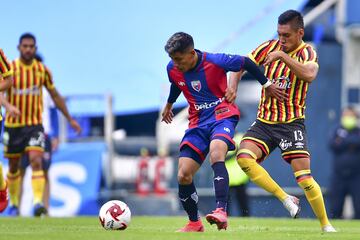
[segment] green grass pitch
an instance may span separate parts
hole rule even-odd
[[[40,240],[44,239],[55,240],[70,240],[75,239],[98,240],[125,239],[129,240],[133,239],[146,240],[150,239],[163,240],[173,240],[177,239],[192,240],[197,240],[201,239],[208,240],[226,240],[255,240],[259,239],[274,240],[287,240],[302,239],[300,240],[333,239],[340,240],[349,239],[353,240],[360,239],[360,221],[338,220],[332,222],[334,226],[339,232],[325,234],[321,233],[317,220],[299,219],[250,218],[229,218],[229,226],[227,231],[217,231],[215,225],[211,226],[205,222],[205,233],[175,233],[176,230],[184,225],[186,221],[186,217],[133,217],[131,224],[125,231],[106,231],[100,225],[97,217],[78,217],[76,218],[0,218],[0,240]]]

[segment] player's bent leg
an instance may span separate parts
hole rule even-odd
[[[317,182],[314,179],[311,174],[310,165],[310,159],[306,158],[301,158],[299,159],[294,159],[290,162],[293,169],[296,180],[298,184],[304,191],[306,197],[308,201],[311,206],[313,211],[320,222],[322,230],[325,232],[337,232],[331,225],[328,219],[322,194],[321,189]]]
[[[44,172],[42,168],[42,163],[43,153],[40,151],[29,151],[29,158],[32,169],[32,187],[34,199],[33,198],[34,208],[34,216],[39,216],[48,214],[47,213],[47,211],[43,203],[43,197],[45,186],[45,179]]]
[[[193,177],[199,168],[200,167],[199,163],[192,158],[183,156],[190,156],[194,153],[189,148],[185,147],[187,149],[181,151],[180,156],[178,169],[179,197],[181,203],[184,209],[188,215],[189,221],[186,225],[176,232],[203,232],[204,228],[202,223],[200,217],[198,209],[198,197],[195,186],[193,182]]]
[[[206,220],[211,224],[216,224],[218,229],[218,230],[225,229],[226,231],[227,225],[227,206],[229,187],[229,178],[227,170],[225,166],[225,156],[228,149],[227,143],[223,141],[218,139],[213,139],[210,144],[210,161],[212,165],[212,168],[214,172],[214,183],[216,203],[216,209],[211,213],[206,216]]]
[[[275,196],[281,201],[285,200],[288,196],[286,192],[284,192],[282,188],[274,181],[268,173],[262,166],[258,164],[256,160],[261,157],[261,149],[253,143],[247,142],[243,143],[243,141],[240,145],[240,149],[237,153],[237,160],[239,165],[242,169],[249,177],[252,181],[265,190],[271,193]]]
[[[20,178],[19,163],[20,157],[12,157],[14,158],[9,158],[9,171],[7,174],[8,191],[10,199],[10,205],[8,213],[11,216],[18,216],[19,214],[19,200],[20,184],[21,180]]]

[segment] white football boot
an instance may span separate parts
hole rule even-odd
[[[289,212],[292,218],[297,218],[300,211],[299,199],[294,196],[288,195],[282,202],[284,206]]]

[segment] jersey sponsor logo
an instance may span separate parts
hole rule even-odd
[[[191,81],[191,85],[194,90],[198,92],[200,92],[201,88],[201,84],[200,80],[194,80],[196,81]]]
[[[218,100],[210,103],[194,104],[195,110],[200,111],[198,110],[207,109],[214,107],[223,102],[224,98],[219,98]]]
[[[40,95],[40,89],[36,86],[32,87],[34,88],[18,89],[13,87],[12,90],[13,94],[18,95]]]
[[[289,78],[290,77],[286,77],[282,76],[272,80],[272,83],[277,84],[278,84],[278,86],[284,89],[288,89],[291,88],[291,82]]]
[[[225,107],[223,108],[218,109],[215,111],[215,115],[217,115],[231,111],[228,109],[230,108]]]
[[[281,139],[281,141],[279,145],[279,146],[283,151],[289,148],[290,147],[292,147],[292,142],[288,142],[288,140]]]

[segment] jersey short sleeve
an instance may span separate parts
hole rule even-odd
[[[307,46],[302,50],[301,54],[301,58],[300,58],[303,64],[313,63],[317,65],[318,65],[318,58],[317,54],[315,50],[311,45],[307,44]]]
[[[50,90],[51,89],[55,88],[53,81],[52,75],[50,70],[46,67],[45,68],[45,77],[44,86],[48,89]]]

